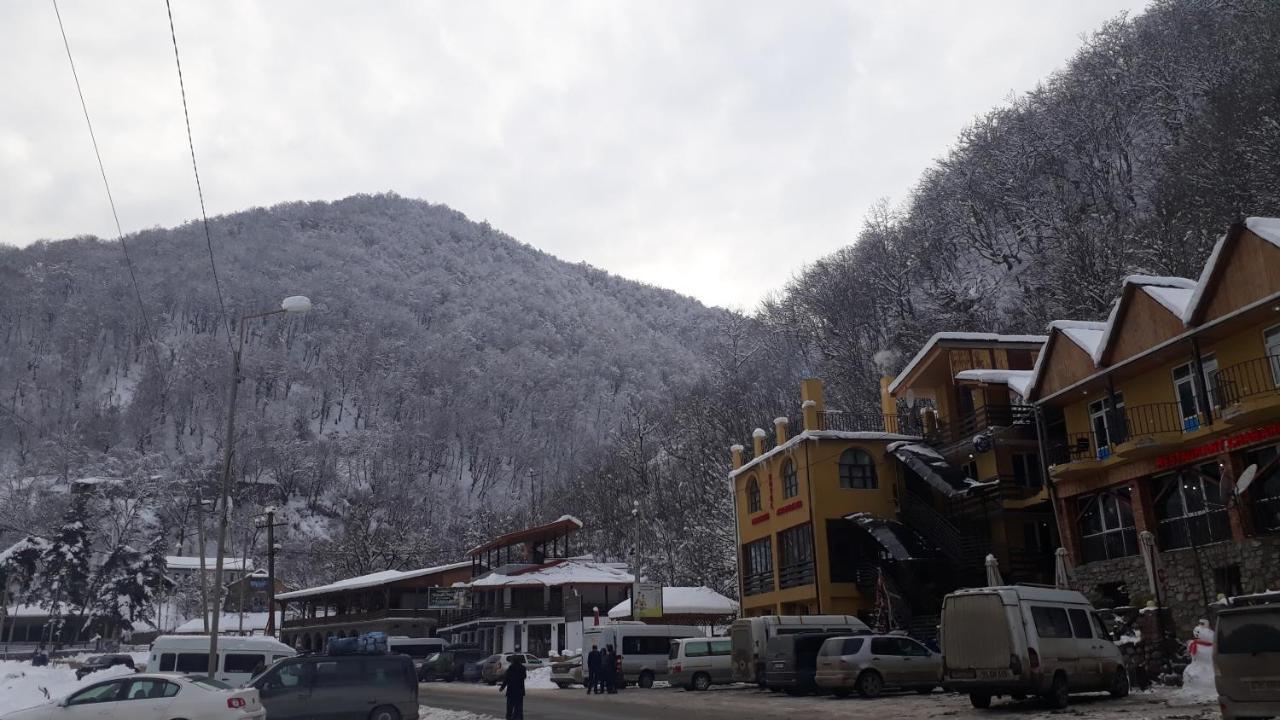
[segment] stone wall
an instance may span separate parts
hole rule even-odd
[[[1170,609],[1178,638],[1186,640],[1200,618],[1211,618],[1211,610],[1206,606],[1216,600],[1219,590],[1215,580],[1215,570],[1232,565],[1238,565],[1243,593],[1251,593],[1280,588],[1280,535],[1268,535],[1248,539],[1241,542],[1226,542],[1203,546],[1196,550],[1186,548],[1160,554],[1167,580],[1165,587],[1166,603]],[[1140,607],[1152,598],[1141,556],[1133,556],[1082,565],[1074,570],[1075,585],[1098,606],[1108,605],[1099,589],[1103,584],[1119,582],[1125,585],[1132,605]]]

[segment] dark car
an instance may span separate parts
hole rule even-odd
[[[466,668],[468,664],[477,664],[485,658],[485,652],[479,649],[467,649],[447,649],[434,654],[424,660],[419,669],[419,680],[425,682],[440,680],[449,682],[466,680]],[[479,672],[477,668],[475,680],[479,680]]]
[[[250,683],[259,690],[262,704],[272,720],[310,720],[316,717],[317,708],[324,708],[325,718],[360,720],[413,720],[419,719],[418,686],[413,660],[408,655],[388,654],[384,655],[314,655],[293,657],[278,661]]]
[[[136,671],[135,665],[131,656],[124,654],[106,654],[108,655],[90,656],[76,671],[76,679],[82,679],[89,674],[101,670],[122,665]]]
[[[782,635],[769,639],[766,649],[765,684],[772,691],[781,690],[794,695],[808,694],[819,691],[815,678],[819,650],[827,639],[841,636],[841,633],[803,633],[791,635]]]

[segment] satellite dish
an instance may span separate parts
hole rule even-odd
[[[1240,497],[1246,492],[1256,476],[1258,469],[1257,464],[1252,464],[1244,470],[1236,480],[1235,487],[1235,494]]]

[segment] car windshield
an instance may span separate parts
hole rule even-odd
[[[426,658],[426,662],[431,663],[438,662],[441,658],[441,653],[438,652],[433,654]]]
[[[85,662],[86,665],[96,665],[101,664],[105,661],[103,656],[92,656],[87,658]]]

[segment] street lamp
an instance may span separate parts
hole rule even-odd
[[[217,652],[222,601],[224,556],[229,515],[231,463],[233,455],[236,401],[241,374],[241,359],[245,338],[245,329],[249,320],[280,314],[300,314],[309,311],[312,307],[310,299],[304,296],[290,296],[283,300],[279,309],[242,316],[239,324],[238,341],[233,351],[231,381],[228,396],[228,410],[222,474],[219,492],[221,508],[214,582],[214,603],[210,610],[211,619],[208,664],[208,677],[216,678],[218,661]]]

